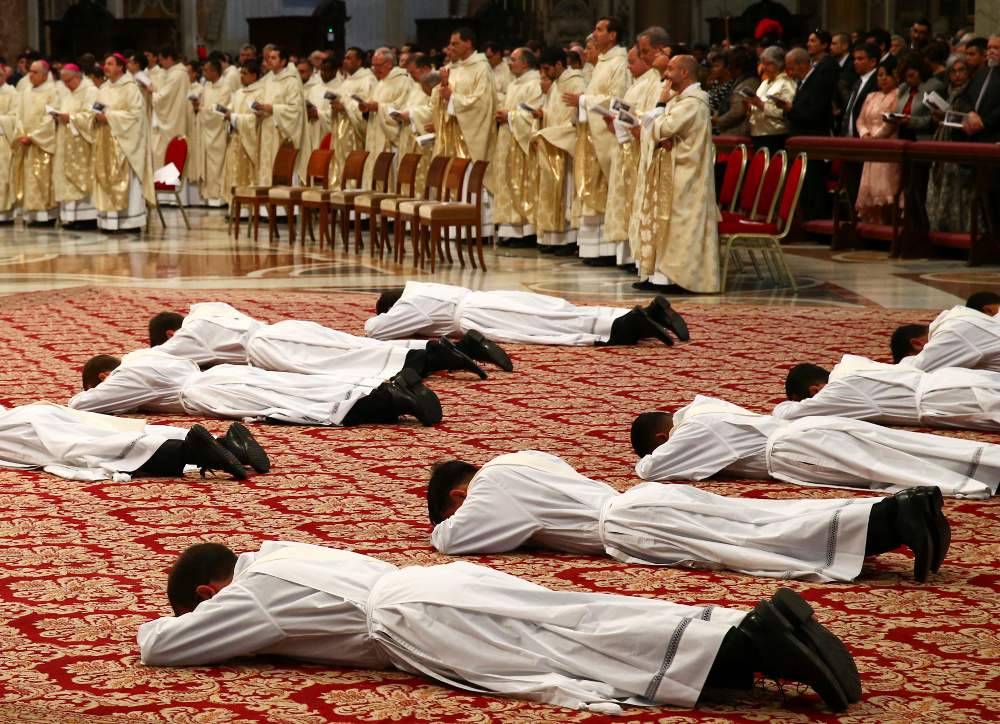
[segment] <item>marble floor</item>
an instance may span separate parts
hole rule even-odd
[[[290,246],[284,233],[281,239],[269,244],[265,225],[259,243],[242,236],[238,243],[229,235],[221,209],[191,209],[192,230],[187,230],[177,209],[165,209],[166,230],[155,219],[150,233],[110,235],[97,232],[26,228],[19,224],[0,227],[0,295],[91,285],[153,288],[306,290],[322,292],[376,290],[399,286],[409,279],[450,283],[478,289],[517,289],[559,295],[570,299],[619,302],[648,299],[649,293],[631,289],[634,278],[617,269],[586,268],[579,260],[543,256],[532,250],[486,250],[487,273],[455,264],[440,263],[435,274],[411,266],[412,254],[403,265],[371,258],[365,250],[358,254],[318,247],[314,242]],[[730,275],[727,294],[690,296],[699,303],[792,305],[876,306],[935,309],[948,308],[978,289],[1000,290],[1000,267],[968,267],[958,255],[945,259],[889,261],[884,248],[832,254],[826,244],[789,245],[785,250],[800,288],[797,294],[788,287],[776,287],[767,277],[761,282],[749,267],[745,274]]]

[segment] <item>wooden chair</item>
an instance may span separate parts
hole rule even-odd
[[[391,218],[393,222],[393,260],[401,262],[405,252],[403,229],[399,216],[399,207],[402,203],[436,199],[440,199],[446,170],[452,159],[447,156],[436,156],[430,163],[426,177],[422,196],[417,196],[415,191],[412,198],[397,198],[383,199],[380,203],[379,213],[380,217],[379,229],[380,237],[387,240],[388,234],[388,223]]]
[[[259,223],[259,214],[261,205],[267,202],[270,189],[276,186],[290,186],[293,178],[298,149],[291,146],[285,146],[280,148],[275,158],[272,168],[271,184],[266,186],[248,186],[238,187],[235,191],[234,196],[232,217],[234,221],[235,237],[238,241],[240,228],[240,211],[243,204],[252,206],[251,217],[254,229],[254,240],[258,241]],[[248,219],[248,230],[250,221]]]
[[[475,161],[469,176],[467,193],[472,203],[448,202],[424,204],[419,207],[419,233],[422,244],[421,258],[421,267],[427,247],[423,242],[428,239],[432,274],[435,269],[435,254],[441,239],[441,230],[456,227],[456,245],[460,264],[464,267],[462,248],[463,229],[466,234],[471,265],[476,269],[476,264],[473,252],[473,226],[480,267],[485,272],[486,266],[483,257],[481,232],[483,183],[490,161]],[[450,245],[450,240],[446,240],[446,251]],[[448,257],[451,262],[450,251]]]
[[[383,256],[384,244],[388,242],[387,235],[387,229],[376,231],[381,211],[381,202],[387,199],[413,198],[416,194],[416,182],[418,167],[424,155],[417,153],[411,153],[404,156],[400,162],[396,177],[395,192],[367,192],[356,197],[354,201],[355,218],[359,221],[362,214],[368,214],[370,221],[370,255],[374,256],[377,242],[379,258]],[[357,247],[360,231],[360,222],[355,227]]]
[[[411,228],[411,239],[413,244],[415,256],[414,264],[422,264],[422,249],[420,237],[420,228],[419,213],[420,207],[426,204],[453,201],[457,202],[462,196],[462,192],[466,172],[471,161],[464,158],[456,158],[451,160],[445,180],[443,185],[439,186],[434,200],[426,199],[401,202],[397,209],[397,229],[395,235],[401,249],[406,225],[409,221]],[[451,262],[450,249],[447,256]]]
[[[722,286],[724,290],[728,268],[729,254],[737,248],[762,251],[773,279],[777,284],[782,271],[789,280],[793,290],[797,292],[797,286],[782,249],[781,242],[789,233],[802,188],[807,164],[807,155],[800,152],[793,163],[787,178],[774,221],[757,221],[725,222],[720,223],[720,233],[724,224],[727,224],[727,241],[722,272]],[[777,156],[773,162],[779,161]]]
[[[290,244],[294,244],[295,234],[294,209],[301,204],[302,194],[309,188],[328,189],[330,158],[334,152],[330,150],[319,149],[312,152],[310,156],[305,182],[306,186],[282,186],[271,188],[268,192],[269,234],[269,242],[273,242],[276,231],[276,207],[280,205],[286,208],[288,223]]]
[[[372,174],[372,186],[370,190],[362,188],[360,180],[356,189],[345,189],[331,195],[329,202],[330,207],[334,214],[334,223],[339,213],[341,234],[345,252],[349,251],[347,233],[351,212],[355,212],[355,253],[359,252],[361,244],[361,236],[360,232],[361,222],[354,205],[356,198],[380,187],[384,190],[388,188],[388,182],[392,167],[393,160],[395,156],[394,152],[389,151],[380,153],[376,158]]]
[[[159,182],[154,182],[154,198],[156,211],[162,225],[166,228],[159,201],[159,194],[168,194],[174,197],[181,211],[187,229],[192,230],[180,193],[183,187],[184,179],[184,172],[188,155],[188,145],[185,137],[181,136],[171,140],[166,150],[165,157],[165,165],[174,164],[180,174],[177,184],[167,184]],[[147,215],[147,231],[149,230],[151,215]]]
[[[328,224],[329,212],[331,208],[330,201],[334,194],[344,190],[348,183],[353,182],[360,188],[365,163],[369,154],[366,150],[351,151],[345,160],[344,167],[341,174],[339,190],[321,189],[309,189],[303,192],[300,203],[303,215],[302,234],[303,246],[307,227],[311,238],[313,238],[312,227],[311,210],[319,210],[319,247],[322,248],[325,237],[329,234],[332,247],[334,243],[334,224]],[[336,214],[331,221],[336,222]]]

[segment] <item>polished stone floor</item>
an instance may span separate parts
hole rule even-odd
[[[286,235],[268,244],[265,224],[259,243],[242,236],[238,243],[229,235],[221,209],[191,209],[192,230],[185,229],[179,211],[165,209],[166,230],[155,219],[150,233],[109,235],[97,232],[26,228],[20,224],[0,227],[0,294],[59,289],[84,285],[127,286],[148,288],[309,290],[322,292],[376,290],[399,286],[410,279],[448,283],[479,289],[520,289],[563,296],[570,299],[619,302],[648,299],[649,293],[631,289],[635,278],[616,269],[586,268],[579,260],[540,256],[535,250],[486,250],[487,272],[448,263],[440,264],[434,274],[411,266],[412,253],[403,265],[371,258],[365,250],[358,254],[318,247],[315,242],[290,246]],[[817,244],[792,245],[785,249],[800,288],[797,294],[788,287],[776,287],[765,272],[765,280],[759,280],[748,265],[746,273],[730,275],[726,294],[687,297],[700,303],[800,305],[873,306],[937,309],[950,307],[978,289],[1000,290],[1000,267],[967,267],[958,254],[946,259],[889,261],[883,248],[831,255],[827,245]]]

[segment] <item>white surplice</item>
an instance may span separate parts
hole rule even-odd
[[[116,418],[73,410],[49,403],[36,403],[8,409],[0,408],[0,467],[23,469],[39,469],[63,478],[89,481],[110,479],[115,473],[132,473],[149,459],[168,439],[183,440],[188,431],[182,428],[159,425],[146,425],[141,420]]]
[[[788,423],[766,415],[758,415],[719,399],[698,395],[693,402],[676,413],[670,439],[637,463],[636,472],[644,480],[701,480],[717,474],[754,479],[774,478],[795,484],[868,489],[891,494],[913,486],[938,486],[945,496],[984,499],[996,492],[1000,476],[1000,446],[967,440],[884,428],[866,421],[834,417],[808,417]]]
[[[919,354],[905,359],[906,363],[928,372],[945,367],[959,367],[975,369],[986,369],[1000,372],[1000,320],[963,306],[958,306],[942,312],[931,324],[929,339]]]
[[[158,351],[178,357],[192,360],[200,366],[219,364],[243,365],[247,363],[246,343],[252,334],[266,325],[246,315],[226,303],[206,302],[192,305],[180,328],[163,344],[156,347]]]
[[[497,343],[585,346],[608,341],[614,320],[628,313],[629,309],[609,307],[587,307],[577,306],[557,297],[517,291],[472,291],[463,287],[408,281],[402,296],[388,312],[369,319],[365,324],[365,335],[378,339],[391,339],[419,335],[435,337],[461,334],[473,329],[480,331],[488,339]]]
[[[572,591],[554,591],[501,572],[463,562],[437,566],[400,569],[374,558],[305,544],[266,542],[258,553],[245,553],[237,559],[234,582],[184,616],[163,618],[140,625],[138,635],[142,663],[149,666],[205,665],[248,653],[267,653],[336,666],[375,668],[394,667],[469,691],[500,694],[572,708],[621,713],[616,704],[694,706],[725,634],[744,619],[746,612],[718,607],[684,606],[654,599]]]
[[[528,542],[559,551],[597,555],[606,554],[622,562],[708,569],[729,569],[753,575],[820,581],[851,581],[862,571],[870,507],[882,498],[788,501],[731,499],[684,485],[640,484],[622,494],[603,483],[581,476],[561,459],[538,451],[526,451],[493,459],[474,476],[465,499],[456,513],[435,527],[430,543],[440,552],[453,555],[502,553]]]

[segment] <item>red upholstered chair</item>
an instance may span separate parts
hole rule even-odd
[[[740,145],[729,154],[726,163],[726,169],[720,191],[719,200],[720,209],[735,213],[736,204],[747,166],[747,146]]]
[[[188,145],[186,139],[181,136],[171,140],[166,150],[165,157],[165,165],[174,164],[180,174],[177,184],[169,184],[154,182],[154,189],[155,207],[162,226],[166,227],[159,202],[159,194],[168,194],[174,197],[180,209],[185,223],[188,230],[192,229],[180,194],[184,181],[184,174],[188,153]],[[149,228],[150,217],[147,221],[147,232]]]
[[[794,161],[788,173],[774,222],[768,221],[757,221],[719,222],[720,234],[725,233],[727,239],[722,271],[722,287],[725,288],[729,257],[732,252],[739,248],[762,251],[773,279],[777,284],[782,273],[788,278],[793,290],[797,292],[797,285],[788,265],[780,243],[788,235],[799,199],[807,165],[807,155],[801,152]]]
[[[467,194],[468,199],[474,199],[473,203],[446,202],[422,204],[419,209],[419,225],[421,246],[420,261],[422,267],[425,254],[430,251],[431,273],[435,271],[435,254],[441,240],[441,231],[452,227],[456,228],[456,245],[460,263],[464,267],[462,248],[463,229],[466,235],[470,260],[474,269],[476,265],[473,253],[473,230],[475,235],[476,245],[481,270],[486,270],[482,252],[482,240],[481,236],[483,183],[490,162],[484,160],[475,162],[469,175]],[[447,256],[450,262],[450,238],[445,238]]]
[[[781,149],[769,162],[759,185],[752,213],[747,216],[733,214],[719,224],[720,242],[726,244],[728,235],[727,229],[734,224],[738,225],[742,221],[759,221],[770,222],[774,211],[774,207],[785,177],[787,158],[786,152]],[[748,250],[748,255],[759,280],[763,278],[755,255],[752,250]],[[733,250],[730,254],[740,273],[744,272],[744,267],[737,251]]]
[[[761,148],[756,152],[751,160],[744,179],[737,208],[732,211],[722,211],[723,221],[737,220],[741,218],[752,218],[755,212],[760,185],[767,167],[769,159],[769,154],[767,148]]]
[[[332,134],[327,134],[322,140],[320,146],[320,150],[328,150],[331,148]]]

